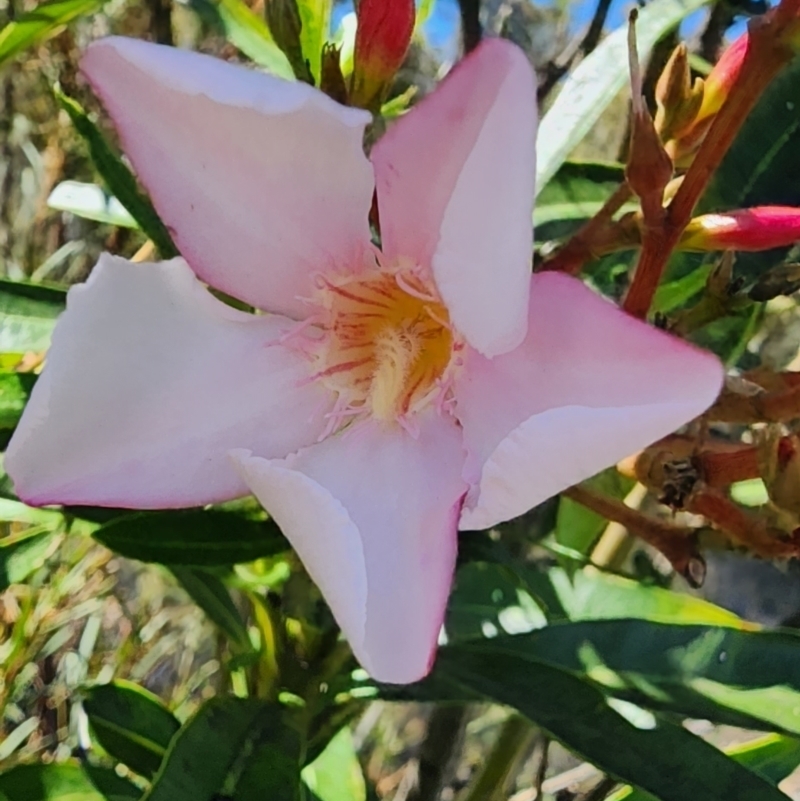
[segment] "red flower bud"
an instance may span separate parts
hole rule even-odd
[[[351,91],[351,104],[370,109],[381,101],[384,92],[404,60],[413,33],[415,20],[415,6],[413,0],[360,0],[357,7],[357,26],[354,50],[354,66]]]
[[[749,45],[749,33],[746,32],[734,41],[725,51],[704,82],[703,102],[696,119],[698,122],[717,113],[728,96],[732,87],[737,80]]]
[[[727,250],[748,251],[759,251],[790,245],[800,240],[800,208],[773,206],[768,206],[720,213],[706,214],[693,219],[685,229],[679,245],[680,250],[699,251]]]

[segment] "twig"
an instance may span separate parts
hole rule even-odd
[[[465,54],[471,52],[481,41],[483,32],[480,20],[480,0],[459,0],[459,4],[461,13],[461,21],[463,49]]]
[[[586,32],[582,39],[575,45],[568,48],[560,57],[558,61],[552,60],[545,67],[545,74],[539,85],[537,94],[540,102],[546,98],[558,82],[570,69],[579,54],[584,58],[594,50],[599,43],[612,0],[598,0],[594,13]]]

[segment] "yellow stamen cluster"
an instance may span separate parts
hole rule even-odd
[[[355,411],[360,409],[383,421],[397,419],[416,409],[440,389],[440,381],[450,362],[454,344],[446,307],[433,296],[420,279],[412,274],[404,277],[392,272],[382,272],[338,283],[326,282],[321,291],[325,334],[319,354],[320,369],[317,375],[336,391],[348,409]]]

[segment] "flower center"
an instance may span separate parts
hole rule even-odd
[[[455,342],[447,310],[421,278],[412,271],[387,272],[333,282],[322,278],[321,295],[323,337],[316,355],[319,363],[318,377],[339,394],[339,413],[356,415],[366,412],[383,421],[401,419],[430,400],[447,392],[445,376],[453,351],[460,348]]]

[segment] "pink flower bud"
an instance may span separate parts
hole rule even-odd
[[[737,80],[749,45],[749,33],[746,32],[734,41],[725,51],[706,79],[704,85],[703,101],[696,119],[698,122],[717,113],[728,96],[732,87]]]
[[[729,250],[746,251],[759,251],[790,245],[800,240],[800,208],[776,206],[767,206],[727,212],[706,214],[693,219],[685,229],[679,245],[681,250],[698,251]]]
[[[384,91],[403,62],[413,34],[415,18],[415,6],[413,0],[360,0],[357,9],[357,26],[354,53],[354,70],[352,78],[351,103],[359,107],[369,108],[380,102]]]

